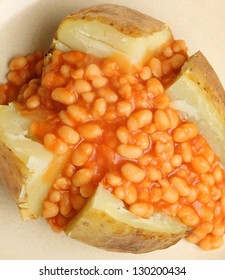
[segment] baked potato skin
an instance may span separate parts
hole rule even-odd
[[[145,14],[143,14],[137,11],[124,6],[120,6],[111,4],[101,4],[97,5],[87,8],[85,8],[77,12],[66,17],[65,20],[71,18],[75,20],[79,19],[88,20],[97,20],[101,22],[112,26],[122,33],[123,33],[132,37],[146,36],[158,31],[162,30],[165,25],[164,23]]]
[[[187,63],[183,67],[181,71],[181,76],[184,72],[188,72],[189,78],[199,85],[207,96],[210,101],[216,108],[225,122],[225,92],[223,87],[218,77],[213,68],[201,51],[199,51],[192,56],[191,56]]]
[[[18,200],[21,192],[22,186],[25,186],[30,174],[28,169],[22,161],[14,155],[14,154],[4,143],[0,141],[0,160],[1,164],[0,173],[0,181],[3,186],[8,190],[14,200],[18,203],[23,202]]]
[[[186,232],[175,234],[158,233],[136,228],[116,220],[111,217],[102,211],[97,209],[92,208],[90,209],[86,209],[76,216],[72,223],[66,229],[66,234],[72,238],[101,249],[125,253],[139,254],[167,248],[175,244],[185,236]]]

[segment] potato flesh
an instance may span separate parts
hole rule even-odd
[[[57,36],[53,43],[55,49],[67,50],[71,49],[81,51],[101,58],[108,57],[119,56],[125,58],[133,64],[138,66],[148,59],[154,54],[162,49],[165,44],[172,40],[172,35],[170,29],[165,26],[160,30],[148,35],[136,37],[129,36],[119,31],[113,27],[107,24],[105,24],[97,20],[85,20],[69,18],[63,21],[57,32]]]
[[[91,245],[108,250],[124,252],[141,253],[152,251],[158,249],[162,249],[172,245],[179,241],[184,236],[188,229],[180,220],[159,213],[153,215],[147,219],[142,218],[135,215],[125,209],[123,202],[119,200],[101,185],[100,184],[94,196],[89,200],[87,204],[75,218],[70,222],[65,231],[69,236]]]
[[[168,88],[166,92],[173,101],[172,104],[173,108],[179,111],[184,118],[196,124],[199,128],[201,136],[203,135],[212,149],[219,158],[221,163],[225,166],[225,147],[224,143],[225,127],[225,120],[223,114],[225,109],[224,102],[225,94],[222,88],[218,91],[211,90],[213,86],[217,87],[220,83],[218,79],[209,64],[208,66],[211,72],[202,70],[199,72],[198,68],[200,68],[202,63],[208,63],[201,53],[200,53],[190,59],[192,66],[189,68],[187,63],[185,71],[183,71],[176,81]],[[206,83],[203,79],[210,75],[215,76],[213,81],[214,85]],[[218,97],[220,90],[221,92],[221,97]],[[215,98],[218,103],[213,102]]]
[[[5,170],[7,170],[7,162],[17,173],[17,178],[14,180],[10,180],[8,176],[2,175],[3,184],[8,188],[9,188],[21,211],[21,215],[24,220],[35,218],[42,215],[43,201],[47,196],[50,188],[54,181],[55,177],[59,175],[69,155],[61,156],[55,156],[45,149],[43,145],[27,137],[29,133],[29,127],[32,121],[25,117],[21,116],[13,105],[13,104],[9,105],[4,105],[0,106],[0,141],[5,145],[2,145],[2,158],[7,154],[8,159],[4,163]],[[10,184],[14,184],[13,188]],[[12,176],[16,176],[14,173]]]

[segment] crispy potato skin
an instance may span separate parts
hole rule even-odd
[[[22,161],[16,157],[12,151],[3,143],[0,140],[0,160],[1,164],[0,173],[0,181],[8,190],[15,201],[18,202],[21,189],[23,185],[26,185],[26,182],[29,176],[29,172],[28,168],[24,165]]]
[[[145,253],[160,249],[164,249],[175,244],[185,236],[185,233],[173,234],[167,234],[152,232],[143,229],[139,229],[115,220],[103,211],[91,208],[81,212],[73,221],[73,223],[66,228],[66,232],[69,236],[82,242],[105,250],[114,251],[124,253],[131,253],[136,254]]]
[[[165,25],[164,23],[147,15],[141,13],[137,11],[124,6],[109,4],[102,4],[98,5],[83,9],[77,12],[66,17],[65,19],[71,18],[75,20],[79,19],[88,20],[97,20],[101,22],[112,26],[121,32],[132,37],[147,36],[155,32],[162,30]]]
[[[202,92],[207,95],[208,100],[214,105],[225,122],[225,92],[221,83],[217,75],[212,67],[204,55],[199,51],[192,56],[191,56],[189,60],[185,63],[178,78],[186,72],[191,80],[198,84],[203,90]]]

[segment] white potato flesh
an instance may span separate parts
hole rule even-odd
[[[12,161],[22,169],[18,170],[19,174],[18,176],[21,176],[20,171],[23,173],[21,180],[22,184],[18,188],[19,191],[15,198],[19,207],[21,210],[21,215],[24,220],[35,218],[42,215],[43,203],[44,200],[47,196],[50,188],[56,177],[60,174],[65,163],[68,158],[68,155],[62,156],[56,156],[47,150],[45,148],[42,144],[37,142],[32,139],[28,138],[29,132],[29,128],[32,122],[32,120],[21,115],[13,104],[8,105],[0,105],[0,141],[10,150],[6,151],[9,157],[11,152],[13,155]],[[10,190],[9,182],[4,182],[4,183]]]
[[[224,143],[225,127],[225,93],[219,80],[214,71],[204,56],[199,52],[190,58],[190,60],[184,65],[183,69],[177,79],[166,91],[166,92],[173,101],[172,106],[181,113],[182,117],[194,123],[198,126],[201,135],[203,135],[212,149],[219,158],[222,164],[225,166],[225,147]]]
[[[172,37],[170,30],[167,26],[159,31],[147,36],[133,37],[124,34],[111,26],[95,20],[90,21],[82,20],[73,20],[73,18],[66,19],[60,26],[57,33],[57,38],[54,43],[56,49],[67,50],[71,49],[81,51],[101,58],[108,57],[112,57],[118,55],[125,58],[134,65],[138,65],[157,51],[158,52]]]

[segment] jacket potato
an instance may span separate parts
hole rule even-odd
[[[35,82],[39,88],[32,96],[24,97],[23,83],[16,86],[19,93],[14,100],[0,99],[4,101],[0,108],[0,139],[1,143],[0,156],[2,166],[0,178],[16,200],[24,220],[43,215],[56,232],[63,229],[68,236],[102,249],[121,252],[143,253],[166,248],[174,244],[187,235],[192,237],[190,241],[200,245],[204,250],[213,249],[222,245],[222,233],[218,234],[218,225],[224,228],[225,203],[223,186],[224,172],[217,159],[224,163],[223,133],[225,128],[224,111],[224,91],[214,71],[200,51],[188,59],[184,43],[176,44],[171,31],[164,23],[133,10],[122,6],[103,4],[84,9],[63,19],[56,33],[50,50],[47,54],[44,67],[39,76],[40,80]],[[127,190],[132,189],[136,184],[137,197],[145,187],[147,191],[138,201],[148,209],[141,215],[135,200],[131,202],[131,194]],[[220,222],[215,224],[214,212],[210,219],[205,217],[202,208],[213,211],[213,203],[217,205],[217,210],[220,214]],[[186,127],[187,141],[179,140],[176,133],[180,127]],[[130,195],[129,200],[116,192],[122,185]],[[182,142],[192,149],[190,161],[186,158]],[[11,72],[22,70],[14,65],[23,64],[21,60],[11,64]],[[211,152],[211,162],[207,162],[203,155],[206,150]],[[51,123],[44,132],[40,131],[43,123]],[[160,195],[159,199],[153,199],[152,189]],[[185,184],[183,177],[185,172],[191,175]],[[199,229],[207,225],[207,229],[200,236]],[[8,80],[14,84],[18,83],[10,75]],[[202,148],[201,152],[196,148],[202,140]],[[203,193],[207,191],[209,197],[207,201]],[[16,176],[10,177],[9,168]],[[169,117],[169,113],[175,115],[175,120]],[[5,119],[10,119],[9,125],[5,125]],[[109,63],[110,71],[104,69]],[[112,86],[105,91],[106,84]],[[98,63],[102,68],[99,72]],[[88,130],[93,132],[90,137]],[[208,239],[216,241],[210,243]]]

